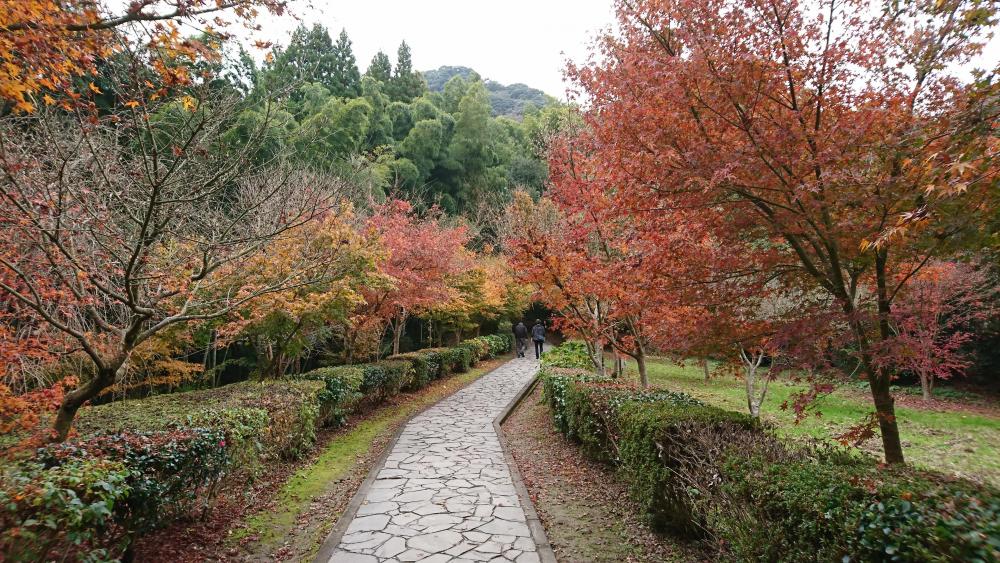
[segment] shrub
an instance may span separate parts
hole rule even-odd
[[[115,529],[115,513],[130,493],[128,482],[131,472],[123,463],[102,459],[75,459],[56,467],[48,467],[36,462],[25,462],[0,469],[0,556],[13,561],[42,561],[67,559],[70,554],[77,554],[77,559],[96,561],[110,560],[126,546],[122,531]]]
[[[120,401],[81,409],[76,424],[77,430],[82,434],[161,431],[181,427],[199,426],[219,429],[225,432],[231,456],[254,465],[260,456],[291,458],[299,457],[313,445],[319,415],[320,396],[325,387],[321,381],[281,380],[258,382],[243,382],[212,389],[159,395],[142,399]]]
[[[320,405],[319,420],[323,426],[339,426],[343,424],[350,413],[362,397],[361,389],[364,378],[364,367],[349,365],[320,368],[294,377],[300,379],[322,381],[326,388],[318,394],[318,398]]]
[[[473,365],[481,360],[489,358],[490,350],[489,345],[486,341],[476,338],[461,342],[456,347],[470,351],[471,365]]]
[[[570,385],[576,382],[597,381],[611,381],[607,378],[599,378],[584,370],[559,368],[543,368],[540,375],[543,389],[543,399],[548,405],[553,417],[553,421],[557,429],[564,434],[568,434],[570,430],[566,416],[567,406],[567,393]]]
[[[475,363],[476,359],[475,359],[473,350],[467,346],[459,345],[450,349],[452,356],[453,373],[466,373]]]
[[[386,360],[393,361],[404,361],[409,363],[413,373],[411,384],[405,389],[409,390],[416,390],[424,387],[432,380],[437,378],[438,364],[431,360],[431,355],[420,351],[406,353],[390,356]]]
[[[414,370],[411,362],[407,361],[393,360],[386,360],[378,363],[385,372],[386,376],[384,394],[386,398],[399,394],[402,389],[411,386],[414,380]]]
[[[552,348],[541,358],[541,366],[583,369],[593,369],[593,364],[585,344],[579,341],[568,341],[560,345]]]
[[[364,371],[363,379],[361,387],[361,391],[367,400],[371,402],[376,403],[383,401],[386,397],[384,391],[387,385],[388,375],[383,366],[376,364],[362,364],[361,366]]]
[[[421,351],[423,353],[428,355],[436,364],[440,366],[438,377],[444,377],[448,375],[462,371],[463,354],[454,348],[429,348]],[[464,369],[468,369],[467,365]]]
[[[513,347],[513,335],[507,333],[491,335],[485,337],[490,343],[492,354],[495,356],[505,355],[511,352]]]
[[[882,468],[865,457],[811,450],[809,456],[797,455],[778,464],[758,453],[743,459],[732,459],[724,465],[724,493],[730,498],[726,502],[744,504],[742,512],[719,511],[712,526],[723,532],[733,554],[744,560],[804,561],[996,561],[1000,545],[1000,501],[996,490],[931,473],[904,468]]]
[[[149,531],[178,518],[188,515],[197,509],[207,510],[230,463],[226,450],[226,440],[223,431],[201,428],[189,428],[169,431],[99,435],[55,445],[39,450],[37,459],[49,467],[56,468],[83,462],[91,459],[101,459],[120,463],[130,471],[126,482],[129,490],[126,501],[118,503],[115,513],[116,521],[131,534]]]
[[[702,404],[686,394],[657,390],[642,390],[574,369],[544,367],[542,373],[544,395],[557,429],[579,443],[589,457],[614,464],[653,527],[689,537],[708,537],[728,551],[727,559],[744,561],[996,561],[1000,545],[1000,495],[995,489],[908,468],[882,468],[869,457],[835,449],[803,448],[783,444],[774,434],[746,415]]]

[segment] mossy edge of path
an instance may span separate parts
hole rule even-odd
[[[483,362],[469,371],[440,381],[415,394],[402,395],[402,404],[385,405],[362,417],[359,421],[333,437],[313,460],[293,473],[275,494],[273,505],[248,517],[239,528],[232,529],[226,543],[233,546],[245,538],[257,535],[250,551],[260,555],[278,550],[296,527],[299,519],[309,511],[314,500],[335,490],[345,477],[351,474],[365,458],[372,459],[377,458],[393,433],[413,416],[473,382],[506,362],[508,357]],[[312,558],[341,515],[342,509],[337,514],[325,514],[322,521],[306,530],[306,537],[295,542],[301,546],[308,541],[308,551],[298,553],[296,559],[306,561]],[[361,482],[360,478],[352,487],[348,499]]]

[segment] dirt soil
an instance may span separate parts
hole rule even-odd
[[[503,437],[515,460],[557,558],[561,562],[679,562],[708,561],[713,559],[700,547],[655,534],[643,523],[637,507],[628,497],[626,487],[616,479],[612,469],[585,458],[577,446],[567,440],[554,429],[548,409],[541,403],[540,387],[536,387],[503,425]]]

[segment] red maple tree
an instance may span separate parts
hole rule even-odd
[[[806,295],[820,294],[835,304],[870,387],[887,462],[904,461],[890,385],[893,375],[876,360],[882,342],[892,339],[892,306],[897,295],[930,258],[943,252],[945,240],[962,229],[954,214],[930,213],[925,202],[936,192],[988,193],[998,174],[981,113],[973,119],[979,98],[949,70],[975,53],[996,8],[970,1],[898,3],[878,11],[859,1],[794,2],[789,0],[617,1],[620,33],[600,43],[601,56],[569,70],[588,97],[586,154],[605,178],[591,186],[613,192],[618,212],[632,216],[636,239],[656,240],[680,224],[704,233],[714,244],[730,246],[729,259],[708,261],[716,280],[769,277]],[[982,213],[982,198],[968,197],[957,203],[965,214]],[[650,274],[674,278],[669,267]],[[757,280],[748,287],[768,287]]]

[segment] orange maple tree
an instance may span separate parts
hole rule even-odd
[[[97,74],[99,62],[124,49],[144,48],[150,56],[149,63],[159,76],[157,87],[187,84],[192,79],[185,66],[171,63],[180,60],[193,60],[205,56],[214,56],[203,42],[182,35],[185,26],[219,40],[230,36],[229,30],[234,24],[257,30],[256,19],[262,11],[276,16],[286,11],[286,0],[135,0],[116,10],[111,2],[100,0],[1,0],[0,5],[0,97],[25,112],[35,111],[40,99],[49,104],[55,103],[57,95],[79,100],[86,90],[100,91],[93,83],[77,79]]]

